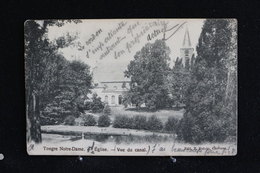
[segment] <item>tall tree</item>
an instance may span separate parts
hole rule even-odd
[[[191,70],[193,70],[194,65],[195,61],[195,55],[193,54],[191,58],[190,69]]]
[[[49,119],[51,124],[55,123],[56,124],[63,122],[64,118],[69,115],[74,115],[72,116],[79,117],[80,113],[84,113],[85,106],[84,101],[85,95],[90,92],[90,88],[92,88],[92,77],[90,73],[90,67],[86,64],[80,61],[75,60],[71,62],[67,61],[67,63],[62,67],[64,71],[60,75],[60,79],[55,83],[55,87],[53,87],[53,96],[51,100],[49,100],[48,105],[44,108],[43,115],[42,119]],[[57,75],[52,77],[56,80]]]
[[[156,109],[165,107],[167,105],[169,98],[169,94],[168,87],[164,84],[167,78],[170,71],[170,69],[168,61],[170,60],[169,55],[170,51],[169,47],[167,47],[165,42],[161,40],[157,40],[152,44],[148,43],[139,51],[135,54],[134,59],[128,66],[128,70],[125,72],[125,76],[131,79],[130,88],[128,95],[128,100],[132,103],[136,104],[137,107],[139,107],[144,103],[150,109]]]
[[[181,129],[179,135],[187,142],[195,142],[197,143],[206,141],[211,142],[222,142],[228,137],[236,136],[236,113],[225,103],[226,99],[225,99],[228,77],[228,71],[227,60],[230,59],[231,52],[235,52],[230,47],[232,41],[234,29],[236,26],[235,21],[230,19],[225,20],[221,19],[211,19],[204,22],[197,49],[198,58],[196,58],[194,66],[192,69],[191,83],[187,91],[187,103],[186,107],[187,109],[181,122]],[[229,26],[234,26],[233,28]]]
[[[42,93],[44,86],[43,80],[45,75],[46,75],[45,70],[46,64],[48,64],[51,56],[55,53],[58,48],[64,46],[62,43],[55,45],[50,43],[46,36],[49,26],[57,25],[58,26],[63,26],[67,22],[73,22],[78,23],[78,20],[71,21],[51,20],[43,21],[39,22],[30,20],[25,22],[25,68],[26,92],[26,98],[27,122],[27,141],[33,141],[36,143],[41,143],[42,137],[41,139],[40,118],[40,96]]]
[[[185,103],[186,100],[185,95],[187,89],[190,83],[190,72],[189,68],[185,68],[188,66],[183,67],[182,63],[182,59],[178,59],[178,57],[175,61],[175,65],[174,65],[172,70],[170,74],[167,82],[170,87],[170,91],[172,95],[172,99],[176,106],[178,107],[180,103]]]

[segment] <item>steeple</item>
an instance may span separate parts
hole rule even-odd
[[[188,27],[186,27],[186,29],[185,33],[182,47],[185,48],[191,48],[191,43],[189,34]]]
[[[183,66],[189,68],[189,63],[190,65],[192,55],[194,51],[194,49],[193,49],[191,44],[190,37],[187,25],[186,28],[186,29],[183,42],[182,48],[180,50],[180,57],[182,60]]]

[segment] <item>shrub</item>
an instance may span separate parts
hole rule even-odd
[[[141,129],[155,131],[161,130],[163,127],[163,125],[160,119],[159,119],[154,115],[151,117],[150,117],[148,121],[146,121],[146,117],[141,115],[139,115],[132,117],[128,117],[125,115],[119,115],[117,116],[116,116],[113,123],[113,127],[116,128],[124,128],[137,129]]]
[[[103,114],[106,115],[111,115],[111,109],[109,105],[107,104],[106,104],[103,110]]]
[[[146,129],[149,130],[154,131],[158,131],[162,129],[163,127],[163,125],[160,119],[159,119],[154,115],[153,115],[150,117],[149,118],[147,122]]]
[[[73,116],[67,116],[64,120],[64,124],[67,125],[72,125],[70,126],[75,125],[75,117]]]
[[[113,127],[116,128],[127,128],[131,127],[131,126],[129,122],[129,118],[127,116],[123,115],[120,115],[116,116],[113,123]]]
[[[108,127],[110,124],[111,119],[110,118],[108,115],[101,115],[98,120],[98,127]]]
[[[91,108],[92,112],[96,113],[97,112],[102,112],[102,111],[104,108],[104,106],[102,102],[100,96],[99,98],[95,92],[92,97],[92,102],[90,108],[91,106],[90,110]]]
[[[64,121],[60,118],[54,118],[50,117],[40,116],[40,124],[43,125],[58,125],[62,123]]]
[[[95,126],[97,122],[96,121],[93,115],[87,114],[82,116],[83,124],[85,126]]]
[[[172,133],[176,132],[176,131],[178,124],[178,119],[177,119],[174,117],[168,117],[168,119],[166,123],[165,124],[164,130],[168,132],[172,132]]]
[[[126,101],[124,101],[123,104],[126,109],[128,106],[128,102]]]
[[[147,122],[146,117],[141,115],[138,115],[133,117],[133,121],[132,128],[135,129],[145,129],[146,127]]]
[[[128,117],[126,124],[126,127],[124,128],[128,128],[133,129],[133,117]]]

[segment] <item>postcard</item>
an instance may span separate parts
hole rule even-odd
[[[58,155],[99,156],[233,156],[237,154],[237,120],[238,116],[237,105],[237,19],[101,19],[97,20],[69,19],[67,20],[27,20],[24,24],[26,111],[27,151],[29,155]]]

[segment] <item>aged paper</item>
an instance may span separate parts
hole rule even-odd
[[[237,21],[232,19],[110,19],[108,20],[29,20],[25,22],[25,77],[26,89],[27,151],[29,155],[79,155],[122,156],[229,156],[237,154]]]

